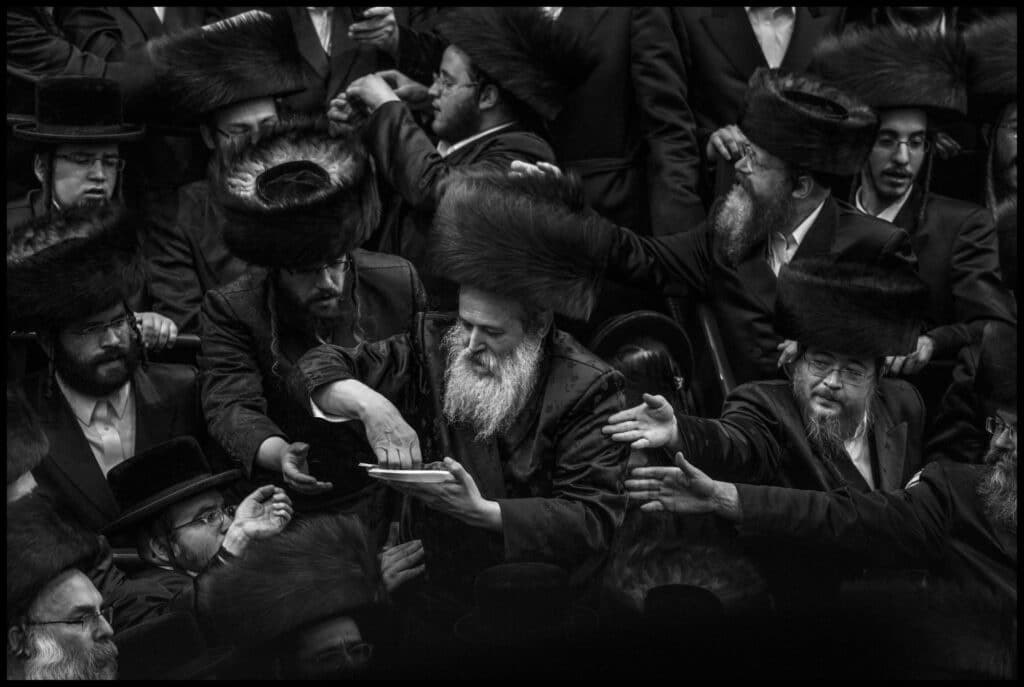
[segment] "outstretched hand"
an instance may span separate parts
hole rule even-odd
[[[633,449],[653,449],[667,446],[671,448],[679,445],[678,425],[672,407],[663,396],[657,395],[643,394],[644,403],[612,415],[601,431],[605,434],[611,434],[614,441],[629,442]]]
[[[272,485],[267,485],[257,489],[247,496],[237,507],[232,527],[239,527],[244,535],[250,539],[263,539],[280,533],[291,520],[293,513],[291,500],[282,488]]]
[[[633,469],[630,479],[626,480],[625,484],[629,497],[641,502],[641,511],[669,511],[688,514],[702,514],[716,511],[716,482],[697,468],[687,462],[680,451],[675,456],[675,467],[641,467]]]
[[[286,485],[300,493],[308,495],[314,495],[328,491],[333,487],[332,483],[319,481],[310,474],[308,463],[309,444],[301,442],[294,442],[284,447],[280,462],[282,470],[282,476]]]

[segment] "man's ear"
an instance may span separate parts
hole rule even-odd
[[[169,548],[170,544],[160,537],[150,536],[147,541],[149,552],[149,557],[154,561],[160,564],[171,565],[171,552]]]
[[[987,148],[990,143],[993,130],[993,123],[987,122],[981,125],[980,129],[980,133],[984,142]]]
[[[201,123],[199,126],[200,135],[205,146],[211,151],[216,148],[216,144],[213,133],[210,128],[206,123]]]
[[[797,199],[803,200],[809,197],[815,188],[815,183],[812,177],[806,174],[800,174],[797,177],[793,187],[792,196]]]
[[[45,184],[45,181],[47,173],[47,166],[43,159],[43,155],[36,153],[33,160],[33,169],[34,175],[41,184]]]
[[[478,98],[478,106],[480,110],[492,109],[498,105],[500,100],[500,96],[497,86],[492,84],[488,84],[481,89]]]
[[[554,315],[552,310],[546,310],[542,315],[543,325],[541,331],[541,336],[545,338],[552,328],[553,326]]]
[[[10,655],[21,657],[27,656],[26,635],[23,623],[20,620],[8,628],[7,643],[7,650]]]

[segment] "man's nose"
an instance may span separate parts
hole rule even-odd
[[[899,142],[896,146],[893,156],[894,161],[900,164],[908,164],[910,159],[909,150],[909,145],[904,142]]]
[[[107,348],[118,347],[121,343],[121,329],[113,326],[104,328],[100,343],[102,347]]]
[[[484,339],[482,332],[475,328],[471,331],[468,346],[469,350],[474,353],[485,348]]]
[[[843,385],[840,374],[839,369],[831,369],[822,380],[822,382],[831,388],[841,388]]]
[[[1006,450],[1016,450],[1016,442],[1015,433],[1011,431],[1009,427],[1004,427],[1001,431],[993,435],[992,443],[995,448]]]
[[[113,628],[106,618],[102,615],[98,617],[98,621],[95,626],[94,639],[101,640],[111,638],[114,634]]]

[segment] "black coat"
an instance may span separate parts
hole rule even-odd
[[[693,294],[709,303],[717,317],[727,355],[737,383],[777,377],[778,344],[783,340],[774,330],[774,308],[777,279],[767,262],[763,248],[757,249],[735,269],[726,262],[715,240],[713,229],[707,224],[695,231],[667,237],[641,238],[626,230],[619,230],[609,256],[608,279],[640,287],[652,285],[664,288],[679,281]],[[806,234],[793,259],[824,258],[873,262],[884,259],[914,262],[907,233],[887,222],[867,217],[843,202],[828,197],[819,215]]]
[[[25,378],[23,384],[30,404],[38,415],[50,446],[50,453],[33,472],[40,488],[48,492],[88,529],[99,531],[120,514],[120,508],[65,397],[54,381],[53,395],[47,399],[45,392],[48,379],[44,373]],[[138,368],[132,379],[135,407],[135,449],[138,453],[176,437],[187,435],[195,437],[201,445],[208,444],[206,426],[200,411],[196,370],[188,365],[150,364],[147,369]],[[216,464],[216,453],[206,450],[209,459]]]

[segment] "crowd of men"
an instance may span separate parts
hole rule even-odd
[[[1015,8],[895,7],[13,7],[7,9],[7,678],[110,679],[613,676],[1015,678],[1017,674],[1017,20]]]

